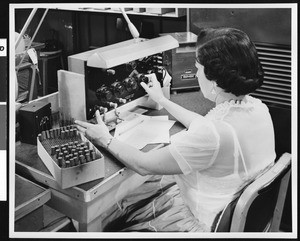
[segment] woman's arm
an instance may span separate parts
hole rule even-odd
[[[141,85],[149,95],[151,99],[152,99],[161,105],[173,116],[187,128],[189,128],[190,124],[194,119],[202,115],[200,115],[196,113],[186,109],[175,103],[167,99],[163,94],[160,84],[157,79],[155,74],[151,74],[146,76],[150,79],[149,86],[146,84],[142,82]]]
[[[103,121],[102,120],[99,111],[96,111],[96,117],[98,124],[93,124],[81,121],[76,121],[77,126],[78,130],[84,133],[88,139],[90,139],[94,144],[105,148],[120,161],[126,166],[133,170],[141,175],[155,174],[182,174],[181,170],[167,147],[162,148],[145,153],[131,146],[112,137]]]
[[[182,172],[178,165],[176,161],[171,154],[167,146],[156,150],[150,151],[145,153],[125,143],[113,138],[110,145],[108,146],[108,150],[120,161],[126,166],[133,170],[141,175],[163,175],[182,174]]]
[[[158,103],[162,106],[173,116],[181,123],[187,128],[189,128],[190,125],[193,120],[197,118],[202,117],[201,115],[186,109],[183,107],[171,101],[164,97],[163,99],[160,99]]]

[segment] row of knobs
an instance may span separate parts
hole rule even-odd
[[[130,92],[134,91],[138,89],[141,82],[149,83],[148,82],[148,78],[142,74],[138,74],[135,78],[129,77],[125,79],[121,82],[115,82],[110,86],[112,87],[103,86],[96,90],[96,95],[99,100],[103,102],[111,101],[114,97],[115,95],[115,98],[120,98],[120,96],[123,96],[126,92],[126,91]]]

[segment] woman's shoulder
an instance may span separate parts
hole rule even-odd
[[[219,139],[218,134],[216,130],[214,122],[204,117],[199,115],[199,117],[195,118],[191,123],[188,129],[184,131],[182,131],[173,136],[172,135],[173,140],[179,140],[184,143],[193,143],[194,146],[197,143],[201,143],[202,141],[201,140],[207,141],[208,142],[212,141],[213,143],[217,139]]]
[[[267,108],[266,107],[266,105],[259,99],[249,95],[246,95],[244,99],[240,101],[236,101],[232,100],[231,101],[227,101],[218,105],[209,111],[205,117],[211,120],[222,120],[229,114],[233,112],[238,110],[240,114],[241,113],[248,113],[253,110],[259,107]]]

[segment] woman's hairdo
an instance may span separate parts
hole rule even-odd
[[[204,66],[204,72],[207,78],[207,79],[216,81],[217,85],[222,88],[225,92],[229,92],[237,96],[251,93],[263,84],[263,71],[258,58],[255,46],[247,35],[243,32],[239,30],[231,28],[207,28],[201,30],[198,36],[197,43],[197,56],[196,58],[199,63]]]

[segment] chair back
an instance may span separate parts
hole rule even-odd
[[[18,85],[17,84],[18,92],[16,101],[21,103],[30,101],[34,99],[37,99],[38,95],[38,83],[36,79],[36,70],[34,65],[28,62],[24,63],[19,67],[18,72],[16,76]]]
[[[242,190],[240,195],[226,206],[220,215],[214,232],[275,232],[279,231],[279,228],[290,176],[291,168],[291,154],[287,153],[284,153],[275,164],[249,184]]]

